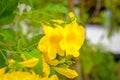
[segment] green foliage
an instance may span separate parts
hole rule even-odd
[[[5,67],[7,65],[6,56],[0,49],[0,68]]]
[[[31,39],[28,44],[28,48],[32,48],[38,45],[39,40],[43,37],[43,34],[38,34],[40,35],[37,35],[31,38]]]
[[[13,13],[13,12],[17,6],[19,0],[0,0],[0,18],[5,17],[3,16],[7,16]]]
[[[11,29],[2,29],[4,30],[0,30],[0,35],[2,38],[1,39],[5,41],[10,41],[14,42],[15,40],[15,32]]]
[[[41,39],[43,35],[42,34],[33,36],[29,39],[25,37],[28,37],[23,34],[20,35],[22,36],[16,36],[17,34],[15,33],[18,33],[12,30],[14,29],[8,29],[10,28],[6,29],[1,29],[0,32],[0,68],[7,66],[8,66],[10,67],[9,68],[9,69],[16,70],[23,70],[24,68],[23,66],[19,64],[19,63],[23,61],[22,56],[21,58],[21,54],[24,54],[27,59],[31,59],[31,58],[35,57],[39,59],[39,61],[37,65],[33,67],[33,69],[36,73],[41,74],[42,74],[42,67],[43,63],[41,62],[43,62],[41,53],[36,49],[37,47],[38,41],[39,43],[40,37]],[[15,63],[11,66],[9,66],[8,60],[9,58],[13,58],[11,59],[15,60]],[[17,32],[20,33],[22,32]]]
[[[42,54],[36,49],[32,49],[32,51],[28,52],[27,51],[23,52],[23,53],[27,59],[30,59],[34,57],[39,59],[39,61],[36,66],[33,67],[33,69],[36,73],[41,75],[42,73],[43,65]]]
[[[0,18],[0,25],[3,25],[8,24],[12,22],[14,18],[14,14],[13,14],[6,16],[2,18]]]
[[[20,0],[0,0],[0,25],[4,25],[9,23],[12,22],[12,21],[14,17],[13,12],[16,8],[18,4],[18,1]]]
[[[25,3],[23,4],[30,5],[32,8],[33,6],[33,1],[36,1],[34,0],[20,0],[20,2]],[[42,0],[38,0],[40,1]]]
[[[1,54],[2,52],[5,57],[5,53],[10,50],[12,49],[15,44],[15,32],[11,29],[3,29],[1,30],[0,31],[0,48]]]
[[[52,75],[56,74],[55,70],[53,69],[55,68],[50,67],[50,73],[49,77]]]
[[[82,68],[83,70],[84,77],[88,76],[89,77],[93,79],[94,80],[116,80],[115,71],[115,62],[112,54],[104,49],[104,47],[100,45],[94,45],[87,42],[82,48],[81,51],[81,56],[80,56]]]

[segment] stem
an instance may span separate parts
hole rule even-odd
[[[91,16],[89,20],[88,18],[88,21],[85,22],[90,23],[92,21],[93,17],[98,16],[99,13],[102,5],[102,0],[97,0],[96,7],[95,5],[95,10]]]
[[[83,80],[82,75],[82,70],[81,69],[80,58],[78,57],[73,60],[75,60],[75,64],[74,64],[76,72],[77,70],[78,75],[79,76],[74,79],[77,80]]]
[[[85,0],[80,0],[80,16],[84,24],[85,22],[85,16],[84,18],[85,14],[84,16],[85,12]]]
[[[69,11],[73,12],[74,8],[74,0],[68,0],[68,5]]]

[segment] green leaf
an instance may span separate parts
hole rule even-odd
[[[39,34],[39,35],[33,37],[30,41],[28,45],[29,49],[31,47],[36,47],[37,46],[39,41],[43,36],[43,34]]]
[[[10,15],[0,18],[0,25],[3,25],[8,24],[12,22],[14,18],[14,14],[10,14]]]
[[[14,18],[15,13],[14,15],[13,12],[16,8],[18,4],[18,1],[20,0],[0,0],[0,25],[2,25],[9,24],[11,21],[12,23],[12,21]]]
[[[83,72],[85,75],[88,75],[91,71],[94,65],[90,58],[86,58],[85,61],[82,62]]]
[[[5,38],[4,39],[4,41],[10,41],[14,42],[15,40],[15,32],[11,29],[2,29],[4,30],[0,30],[0,33],[1,37]]]
[[[65,7],[60,5],[56,5],[51,4],[47,5],[44,9],[46,11],[52,12],[61,13],[68,14],[68,9]]]
[[[30,53],[31,55],[39,59],[39,60],[38,64],[34,67],[33,68],[33,69],[36,73],[41,75],[42,74],[43,64],[42,54],[36,49],[33,49]]]
[[[20,54],[16,53],[12,54],[14,60],[16,60],[18,62],[22,61],[22,57],[21,59]]]
[[[7,65],[7,61],[6,58],[7,60],[5,53],[3,53],[0,49],[0,68],[5,67]]]
[[[13,12],[16,8],[18,4],[18,1],[20,0],[0,0],[0,18],[7,16],[13,13]]]
[[[17,51],[22,50],[22,48],[23,44],[22,39],[19,39],[17,42]]]
[[[27,59],[30,59],[34,57],[30,54],[28,53],[30,52],[24,51],[23,53]]]
[[[1,33],[0,35],[0,41],[1,43],[4,39],[4,37]]]
[[[55,74],[56,74],[56,73],[53,67],[50,67],[50,73],[49,77]]]
[[[38,8],[44,7],[42,6],[46,3],[43,3],[47,1],[45,0],[33,0],[34,2],[34,7],[35,9]]]
[[[27,59],[32,59],[30,58],[34,57],[39,59],[39,61],[37,65],[33,67],[33,69],[37,74],[41,75],[42,74],[43,64],[42,54],[36,49],[31,50],[33,51],[27,52],[28,51],[23,52],[23,53]]]

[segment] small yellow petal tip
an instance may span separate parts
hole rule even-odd
[[[70,12],[69,15],[70,19],[71,18],[75,17],[74,13],[72,12]]]

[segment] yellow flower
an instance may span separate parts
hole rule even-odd
[[[43,72],[44,74],[40,76],[40,75],[37,75],[34,71],[30,72],[29,71],[9,71],[9,72],[5,73],[6,67],[0,69],[0,80],[60,80],[58,79],[57,75],[53,75],[49,77],[49,74],[50,74],[50,68],[49,68],[49,65],[44,61],[44,59],[43,59]],[[33,58],[29,60],[27,60],[25,62],[21,62],[21,64],[23,64],[24,66],[26,66],[26,67],[31,67],[36,64],[36,61],[35,64],[33,62],[34,62],[34,60],[36,60],[35,58]],[[32,65],[32,63],[34,64]],[[33,62],[32,61],[33,60]],[[33,59],[34,59],[34,60]]]
[[[48,26],[44,26],[46,25],[43,26],[45,35],[40,41],[38,45],[38,49],[42,52],[45,53],[47,53],[49,58],[51,59],[55,59],[57,54],[57,53],[62,56],[64,55],[63,49],[62,51],[59,44],[60,42],[63,38],[62,34],[61,36],[63,28],[59,26],[58,26],[55,28]]]
[[[46,77],[48,77],[50,73],[50,67],[49,66],[45,61],[43,57],[43,74],[44,72],[43,76]]]
[[[40,80],[59,80],[57,76],[58,75],[53,75],[49,78],[50,71],[50,67],[49,66],[45,61],[44,56],[43,59],[43,74]]]
[[[13,71],[5,73],[3,73],[5,70],[4,69],[6,68],[2,68],[1,70],[0,68],[0,72],[2,72],[2,73],[0,73],[1,74],[3,75],[0,75],[0,80],[59,80],[57,76],[58,75],[53,75],[49,78],[48,76],[44,77],[42,77],[38,75],[33,72],[21,71]]]
[[[52,66],[55,66],[59,64],[59,61],[56,59],[51,59],[53,60],[49,59],[48,54],[43,54],[44,60],[46,63]]]
[[[17,71],[12,71],[7,73],[6,73],[0,77],[0,80],[40,80],[40,79],[39,75],[37,75],[34,73],[27,72]]]
[[[53,75],[49,78],[50,77],[41,77],[40,80],[59,80],[57,76],[58,75]]]
[[[76,21],[76,20],[75,18],[72,22],[72,23],[65,25],[64,32],[64,37],[61,42],[60,45],[62,49],[62,50],[66,51],[66,56],[69,55],[73,55],[74,57],[78,57],[79,55],[79,50],[83,44],[84,40],[85,37],[84,32],[85,31],[83,27],[78,25]],[[71,18],[74,17],[74,16],[71,12],[70,15]]]
[[[9,65],[10,66],[12,66],[15,62],[15,60],[11,59],[9,61],[8,59]]]
[[[59,61],[56,59],[52,60],[49,60],[48,63],[50,65],[55,66],[59,64]]]
[[[6,68],[7,67],[2,67],[4,68],[0,68],[0,78],[3,74],[4,75]]]
[[[74,78],[78,76],[78,75],[75,70],[73,70],[66,68],[54,67],[55,70],[59,73],[67,77],[68,78]]]
[[[23,53],[20,55],[21,57],[24,61],[28,59],[26,57]]]
[[[61,20],[51,20],[54,22],[58,24],[63,24],[65,22]]]
[[[44,29],[45,36],[39,41],[38,48],[43,54],[48,54],[49,59],[52,60],[50,59],[55,59],[57,54],[61,55],[59,56],[64,56],[65,52],[67,57],[67,55],[73,55],[74,57],[78,57],[79,55],[79,50],[83,44],[85,36],[84,35],[84,31],[85,31],[83,27],[84,26],[79,26],[76,21],[76,19],[73,13],[70,13],[69,15],[72,21],[73,18],[73,21],[72,22],[68,24],[64,24],[64,26],[57,25],[60,24],[64,23],[64,21],[58,20],[53,20],[53,22],[59,23],[57,24],[52,24],[57,27],[54,28],[50,26],[43,25],[43,29]]]
[[[24,65],[24,67],[33,67],[38,63],[39,59],[37,58],[31,58],[31,59],[23,61],[24,62],[20,62],[20,64]]]
[[[57,76],[58,75],[52,75],[49,80],[59,80]]]

